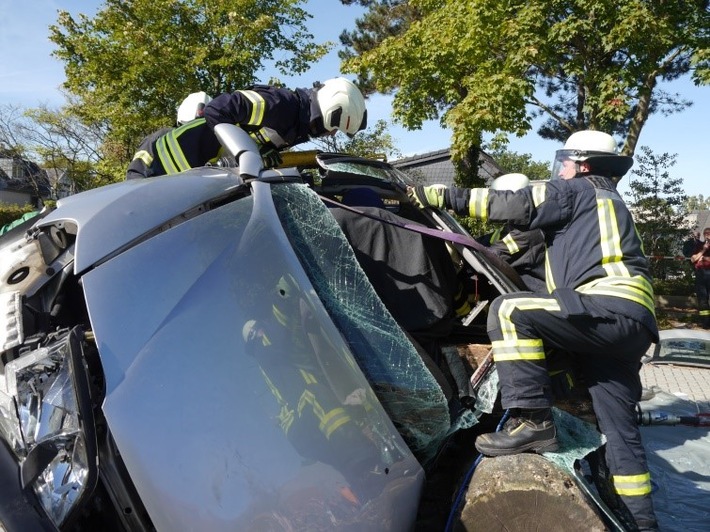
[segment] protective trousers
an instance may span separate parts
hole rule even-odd
[[[699,321],[702,327],[707,329],[710,328],[710,269],[695,269],[695,287],[698,306]]]
[[[523,292],[499,296],[492,304],[488,317],[488,331],[501,387],[502,404],[504,408],[538,409],[552,406],[553,402],[544,350],[558,348],[574,354],[589,390],[600,430],[607,438],[606,459],[617,492],[636,520],[640,528],[653,530],[656,525],[651,498],[651,482],[636,416],[635,406],[641,395],[640,360],[652,342],[653,336],[643,325],[622,315],[604,312],[605,296],[581,295],[581,308],[592,308],[599,317],[581,313],[572,316],[552,295]]]

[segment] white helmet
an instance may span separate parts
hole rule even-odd
[[[193,93],[186,97],[180,105],[177,111],[177,121],[178,125],[181,125],[195,119],[203,116],[205,106],[213,99],[203,91]]]
[[[316,96],[323,120],[323,125],[326,131],[331,132],[337,130],[341,131],[351,137],[356,133],[366,127],[367,112],[364,98],[361,92],[350,80],[341,77],[328,80],[317,90]]]
[[[529,180],[527,176],[521,173],[508,173],[500,176],[493,180],[490,187],[493,190],[503,190],[516,191],[526,187],[529,185]]]
[[[243,325],[242,332],[243,340],[248,343],[256,326],[256,320],[250,319]]]
[[[567,140],[563,148],[556,152],[551,179],[558,179],[560,168],[565,160],[580,162],[586,161],[590,164],[593,173],[609,177],[621,177],[633,166],[633,157],[618,155],[617,146],[612,136],[604,132],[591,130],[574,132]]]

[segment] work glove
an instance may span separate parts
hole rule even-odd
[[[447,186],[440,184],[434,184],[436,185],[424,186],[419,185],[408,189],[408,195],[419,208],[432,207],[445,208],[445,193]]]
[[[278,150],[272,148],[265,151],[261,153],[262,161],[264,168],[273,168],[278,166],[282,163],[282,159],[278,151]]]

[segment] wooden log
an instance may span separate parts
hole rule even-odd
[[[476,469],[469,485],[459,520],[454,526],[454,530],[490,532],[497,531],[515,532],[530,531],[603,531],[607,530],[596,508],[592,506],[570,476],[559,467],[542,457],[534,454],[525,453],[515,455],[483,459]]]

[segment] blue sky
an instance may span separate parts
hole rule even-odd
[[[12,104],[29,107],[44,103],[58,106],[64,102],[58,87],[64,79],[63,64],[51,57],[52,43],[47,39],[49,25],[55,23],[57,10],[64,9],[75,15],[81,12],[92,16],[104,2],[100,0],[30,0],[32,8],[28,8],[28,0],[0,0],[0,104]],[[641,133],[639,145],[649,146],[655,153],[678,154],[677,163],[670,171],[671,176],[684,179],[684,189],[687,194],[710,196],[709,175],[703,154],[708,150],[707,131],[710,120],[710,87],[695,88],[686,78],[664,87],[669,92],[677,92],[695,103],[690,110],[668,117],[652,115]],[[337,42],[342,29],[352,29],[356,17],[363,11],[359,7],[343,7],[338,0],[307,0],[306,9],[315,15],[309,24],[317,39]],[[434,122],[427,122],[422,130],[409,132],[394,124],[390,126],[390,131],[403,155],[415,155],[448,147],[451,133]],[[520,139],[511,138],[510,149],[520,153],[530,153],[535,161],[550,161],[559,143],[542,140],[532,133]],[[335,50],[304,75],[283,80],[291,87],[310,86],[313,80],[322,80],[338,75],[339,62]],[[391,122],[391,99],[384,96],[374,96],[368,100],[368,113],[370,124],[381,118]],[[622,180],[621,192],[626,190]]]

